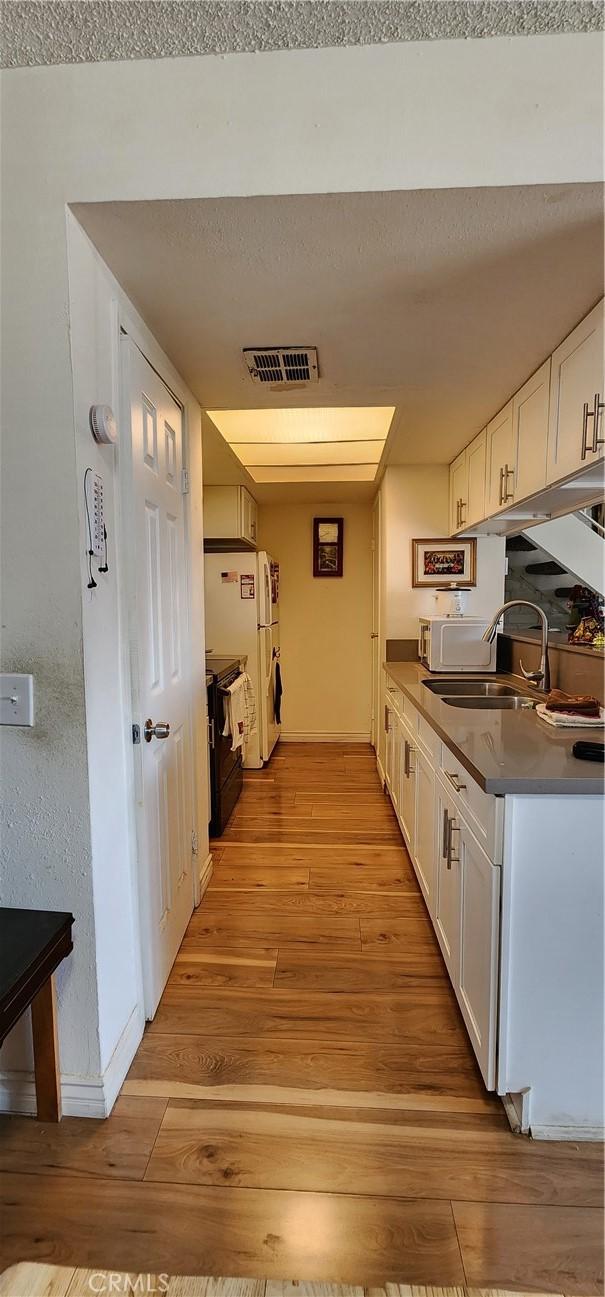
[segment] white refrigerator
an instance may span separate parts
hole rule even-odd
[[[246,669],[252,681],[256,699],[257,727],[246,746],[244,767],[260,769],[269,758],[279,737],[280,725],[275,716],[276,669],[280,652],[279,625],[279,606],[275,599],[276,589],[272,577],[272,559],[264,552],[204,554],[206,651],[221,657],[247,657]]]

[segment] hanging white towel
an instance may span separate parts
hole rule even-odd
[[[246,672],[242,674],[243,681],[245,709],[245,721],[244,738],[246,742],[250,735],[255,734],[257,729],[256,710],[256,704],[253,684],[251,678]]]
[[[245,747],[247,740],[256,730],[256,713],[254,693],[251,679],[246,673],[242,672],[225,691],[225,723],[222,736],[232,736],[232,751]]]

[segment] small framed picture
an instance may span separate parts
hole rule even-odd
[[[425,587],[476,586],[476,538],[462,540],[447,538],[449,539],[413,539],[412,544],[412,587]]]
[[[313,577],[343,577],[343,517],[339,518],[313,518]]]

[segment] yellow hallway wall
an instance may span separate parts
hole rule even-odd
[[[280,562],[280,620],[281,656],[284,691],[282,714],[282,737],[289,738],[369,740],[371,699],[371,603],[372,597],[371,502],[315,505],[311,503],[262,505],[260,511],[260,547]],[[312,526],[314,517],[344,517],[344,569],[342,578],[314,578],[312,574]]]

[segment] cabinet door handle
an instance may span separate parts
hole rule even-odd
[[[460,832],[460,828],[454,821],[453,817],[450,817],[449,824],[448,846],[447,857],[447,868],[451,870],[452,863],[459,863],[459,856],[452,856],[452,832]]]
[[[504,467],[500,467],[499,488],[499,503],[501,506],[504,502],[503,497],[503,487],[504,471]]]
[[[600,394],[596,393],[594,397],[594,407],[592,412],[593,424],[592,452],[597,454],[598,446],[604,443],[605,438],[598,436],[600,415],[605,408],[605,403],[600,400]]]
[[[410,770],[409,767],[409,754],[410,746],[408,741],[404,739],[404,773],[406,777],[409,777]]]
[[[514,491],[508,491],[508,481],[509,477],[514,476],[514,469],[509,468],[508,463],[504,465],[504,475],[503,479],[504,487],[504,496],[503,503],[506,503],[510,499],[512,500],[514,496]]]
[[[466,502],[461,497],[460,504],[460,520],[459,525],[463,526],[466,520],[463,516],[463,510],[466,511]]]
[[[389,729],[389,710],[387,705],[385,703],[384,710],[384,725],[385,733],[388,733]]]
[[[583,462],[585,460],[588,452],[588,446],[587,442],[588,438],[588,418],[593,416],[593,412],[589,412],[588,402],[585,402],[583,406],[582,436],[581,449],[581,458]]]
[[[442,857],[447,860],[449,852],[449,815],[446,807],[444,808],[443,815],[442,846]]]
[[[449,772],[444,770],[444,773],[454,788],[456,792],[459,792],[466,789],[467,785],[460,782],[457,773]]]

